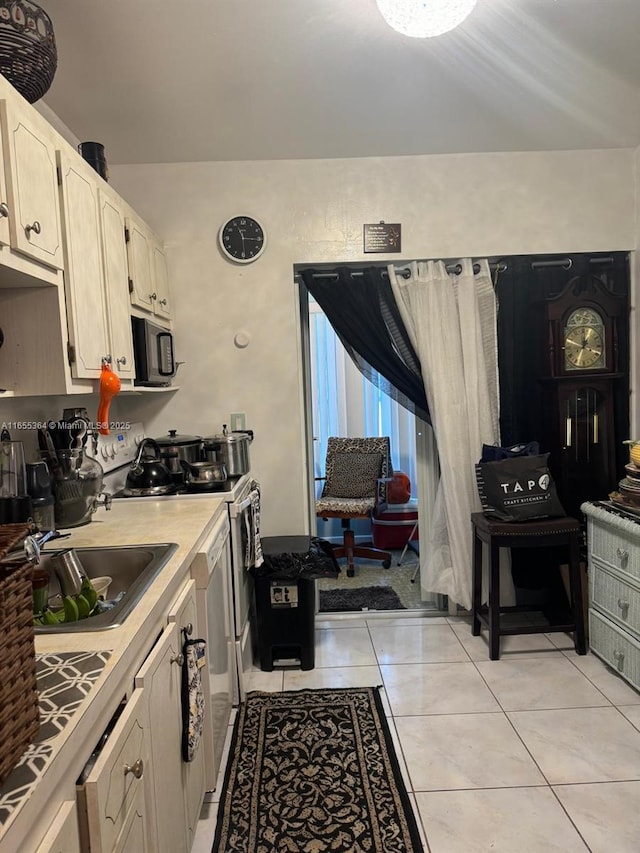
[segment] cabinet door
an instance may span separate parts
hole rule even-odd
[[[17,251],[57,269],[64,268],[58,193],[55,147],[50,137],[45,133],[20,103],[3,101],[2,106],[3,142],[6,161],[10,217],[9,218],[11,244]]]
[[[59,152],[66,264],[65,289],[70,337],[75,349],[75,359],[72,365],[72,374],[78,378],[99,378],[103,358],[110,354],[108,341],[101,247],[101,232],[98,199],[98,187],[93,170],[78,158],[68,158],[64,152]]]
[[[135,679],[136,686],[144,688],[150,725],[150,774],[153,793],[151,800],[152,823],[150,840],[155,853],[184,853],[188,850],[187,841],[185,799],[183,789],[181,743],[181,709],[180,702],[181,670],[180,663],[181,645],[178,626],[174,624],[167,627]]]
[[[149,853],[154,853],[154,848],[150,847],[145,810],[144,792],[140,787],[137,791],[121,833],[112,852],[115,853]]]
[[[153,278],[151,235],[147,228],[140,222],[128,216],[126,223],[128,237],[127,244],[128,265],[131,295],[131,304],[149,311],[153,311],[157,294],[154,289]]]
[[[133,351],[128,280],[127,246],[125,238],[125,220],[123,212],[116,202],[105,193],[99,191],[99,203],[102,237],[104,277],[111,356],[113,360],[113,368],[123,378],[133,379],[135,375]]]
[[[198,751],[191,762],[182,762],[182,786],[184,793],[188,848],[192,846],[204,796],[205,788],[205,750],[202,740]],[[191,639],[201,638],[203,634],[198,624],[196,606],[196,584],[195,580],[190,580],[168,614],[169,623],[175,623],[180,632],[180,643],[184,637],[182,630],[186,629]],[[204,719],[204,725],[210,726],[211,722],[209,714]]]
[[[10,212],[8,202],[8,197],[4,166],[2,165],[5,159],[1,133],[0,136],[0,246],[8,246],[10,243],[10,235],[9,220]]]
[[[78,828],[78,815],[75,801],[65,801],[62,805],[38,848],[35,853],[80,853],[80,846]]]
[[[92,853],[110,853],[119,843],[119,838],[128,834],[127,828],[132,820],[137,825],[149,820],[146,810],[146,791],[150,791],[149,778],[149,753],[148,748],[149,726],[144,690],[135,690],[84,785],[84,800],[86,811],[86,826]],[[140,827],[135,834],[147,837],[146,828]],[[153,849],[146,845],[136,849],[141,852]]]
[[[157,243],[153,244],[153,264],[155,287],[155,292],[157,297],[154,301],[154,311],[157,317],[167,320],[171,319],[172,315],[169,286],[169,281],[166,254],[163,247]]]

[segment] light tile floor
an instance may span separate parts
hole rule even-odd
[[[485,637],[471,637],[469,620],[462,617],[376,617],[316,621],[316,667],[307,673],[294,669],[252,673],[250,688],[271,691],[321,687],[383,685],[383,698],[401,766],[428,853],[553,853],[636,853],[640,848],[640,695],[593,655],[576,656],[571,637],[561,634],[502,637],[500,661],[490,661]],[[205,804],[192,853],[211,853],[217,804]]]

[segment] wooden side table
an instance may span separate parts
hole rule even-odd
[[[573,632],[576,652],[581,655],[586,654],[586,644],[583,603],[583,595],[579,556],[581,529],[578,520],[566,517],[535,520],[520,523],[499,521],[487,518],[483,513],[472,513],[471,518],[473,531],[472,604],[472,635],[479,636],[483,625],[488,629],[490,660],[498,660],[500,655],[500,637],[510,635],[559,632]],[[530,606],[500,607],[500,581],[499,548],[547,548],[567,545],[569,553],[569,574],[572,621],[564,624],[548,625],[521,624],[508,626],[503,624],[502,615],[512,612],[530,612],[535,609]],[[483,543],[488,543],[489,549],[488,606],[483,606],[481,602],[482,591]]]

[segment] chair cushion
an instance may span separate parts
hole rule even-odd
[[[343,498],[321,497],[316,502],[316,514],[321,517],[326,513],[337,513],[346,517],[353,516],[369,516],[375,505],[375,498]]]
[[[377,486],[377,480],[380,476],[382,461],[382,453],[373,453],[349,452],[345,453],[335,453],[332,470],[327,482],[324,497],[349,498],[371,498],[375,497]]]

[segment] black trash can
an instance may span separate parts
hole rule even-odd
[[[298,660],[303,671],[313,669],[315,664],[315,604],[316,578],[326,576],[338,577],[339,569],[329,547],[325,549],[323,541],[307,536],[262,537],[261,542],[264,559],[262,566],[253,569],[254,583],[254,604],[257,647],[260,667],[263,671],[273,671],[274,661],[287,661]]]

